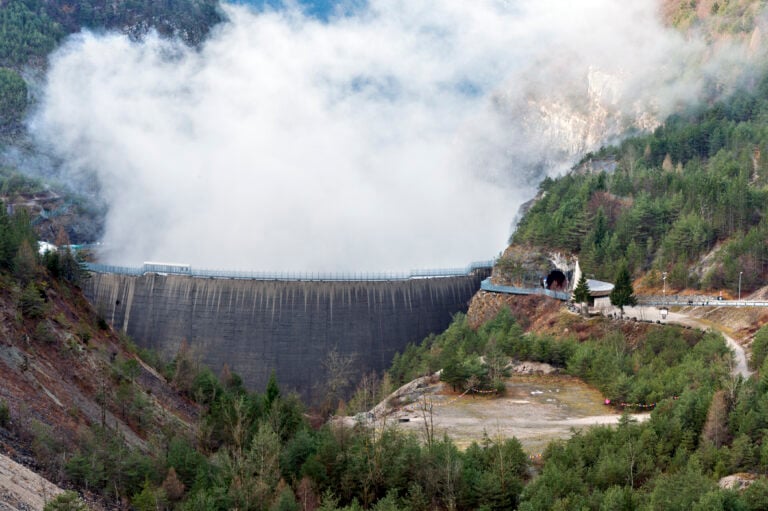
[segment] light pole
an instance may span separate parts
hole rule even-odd
[[[739,302],[741,299],[741,288],[742,276],[743,272],[741,271],[740,270],[739,277],[738,292],[738,296]]]
[[[663,272],[663,300],[666,304],[666,284],[667,272]]]

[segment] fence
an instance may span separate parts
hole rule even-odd
[[[668,307],[698,306],[713,307],[768,307],[768,300],[718,300],[717,297],[705,296],[682,296],[664,297],[644,295],[637,296],[639,306]]]
[[[512,286],[507,286],[492,284],[489,277],[481,282],[481,289],[487,291],[501,293],[523,295],[543,295],[563,301],[568,301],[570,298],[570,293],[554,291],[539,287],[529,288],[524,288]]]
[[[162,268],[167,271],[157,272],[158,263],[152,263],[139,266],[119,266],[90,263],[85,264],[86,270],[97,273],[109,273],[137,276],[149,273],[174,274],[207,278],[245,279],[268,281],[389,281],[463,276],[467,276],[479,271],[490,270],[493,265],[493,261],[480,261],[471,263],[463,268],[456,268],[413,270],[409,272],[295,272],[277,272],[247,271],[220,269],[200,269],[184,265],[167,265]]]

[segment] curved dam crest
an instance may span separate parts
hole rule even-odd
[[[322,383],[327,379],[323,363],[328,353],[334,349],[341,355],[354,357],[355,376],[388,368],[395,353],[433,333],[443,332],[456,312],[466,312],[469,302],[490,270],[475,270],[468,275],[384,281],[278,281],[197,277],[181,275],[150,273],[138,276],[96,272],[83,283],[84,292],[101,316],[117,330],[128,333],[139,346],[156,350],[166,356],[173,356],[185,340],[202,361],[218,374],[225,364],[242,376],[245,386],[262,392],[273,369],[283,390],[296,390],[306,401],[317,402],[323,395]]]

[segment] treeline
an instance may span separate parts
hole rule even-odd
[[[625,417],[617,429],[598,427],[576,435],[568,441],[551,444],[544,453],[542,473],[523,492],[520,510],[578,509],[703,510],[755,511],[768,508],[768,480],[764,477],[768,469],[768,364],[763,362],[758,377],[747,380],[724,378],[720,387],[694,386],[676,400],[661,402],[647,423],[637,424]],[[724,490],[717,485],[718,478],[737,473],[745,474],[753,482],[744,490]],[[761,335],[764,350],[768,329],[762,328]]]
[[[42,66],[49,53],[58,45],[65,36],[85,28],[95,30],[116,30],[128,33],[131,37],[138,38],[153,30],[164,36],[175,36],[192,45],[200,43],[208,33],[211,27],[222,20],[217,0],[76,0],[65,2],[50,0],[5,0],[0,7],[0,129],[7,131],[18,130],[27,105],[27,87],[19,72],[25,65]]]
[[[226,370],[220,379],[198,364],[188,351],[184,350],[169,364],[158,365],[179,391],[205,408],[193,436],[171,427],[150,434],[151,454],[128,448],[109,426],[94,425],[82,433],[78,448],[72,453],[48,435],[37,435],[35,443],[47,447],[43,451],[73,485],[101,493],[107,500],[128,500],[134,510],[147,511],[161,509],[200,510],[283,510],[318,509],[325,511],[374,509],[380,511],[446,509],[515,509],[528,474],[529,459],[516,439],[486,438],[462,452],[447,439],[434,435],[427,441],[401,432],[382,421],[368,427],[327,424],[313,429],[297,396],[283,396],[273,376],[263,393],[248,392],[237,375]]]
[[[582,164],[592,159],[614,161],[617,169],[610,173],[574,173],[555,180],[547,178],[540,186],[540,198],[523,218],[510,242],[551,247],[579,254],[583,271],[605,280],[612,280],[617,263],[625,262],[635,275],[651,271],[652,278],[659,281],[663,272],[668,272],[667,285],[674,287],[736,289],[741,271],[743,289],[754,289],[768,277],[768,247],[763,241],[768,233],[766,214],[768,174],[768,133],[765,129],[765,120],[768,115],[768,79],[764,79],[750,91],[742,90],[710,107],[672,117],[652,134],[628,139],[618,147],[608,148],[587,157]],[[721,249],[705,269],[690,267],[718,245]]]
[[[199,43],[207,34],[210,27],[221,20],[221,15],[217,9],[217,2],[213,0],[128,0],[111,1],[103,0],[75,0],[69,3],[51,0],[6,0],[0,10],[0,66],[16,68],[31,62],[43,60],[65,35],[76,32],[83,28],[126,30],[133,36],[140,36],[153,29],[164,35],[174,35],[191,44]]]
[[[82,28],[127,30],[131,36],[140,36],[152,29],[165,36],[177,36],[189,44],[196,44],[202,41],[212,26],[222,20],[217,1],[213,0],[77,0],[65,3],[52,0],[17,0],[34,5],[40,3],[47,14],[58,22],[66,32],[76,32]]]

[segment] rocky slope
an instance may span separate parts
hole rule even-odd
[[[38,474],[18,463],[6,456],[0,454],[0,511],[29,510],[42,510],[46,502],[60,494],[63,490]]]
[[[168,431],[194,436],[198,408],[172,388],[164,378],[134,354],[129,341],[119,338],[94,312],[77,287],[48,278],[39,280],[41,308],[30,311],[28,305],[29,295],[8,274],[0,274],[0,453],[43,473],[56,483],[64,481],[64,466],[84,434],[94,427],[103,426],[130,446],[144,452],[150,451],[149,442],[153,435]]]

